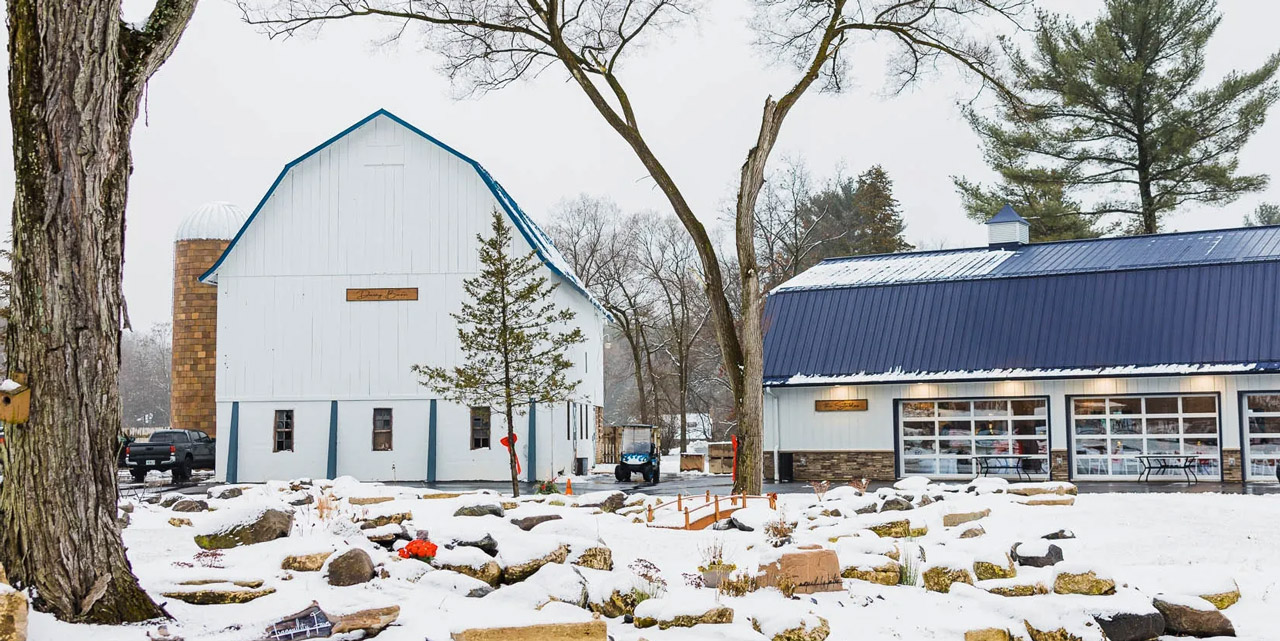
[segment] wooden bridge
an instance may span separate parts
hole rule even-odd
[[[691,530],[702,530],[747,506],[748,501],[767,501],[770,509],[776,509],[777,494],[762,495],[732,494],[722,498],[720,495],[712,495],[709,490],[703,497],[677,495],[676,500],[647,508],[647,523],[649,527]]]

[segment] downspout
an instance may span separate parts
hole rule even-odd
[[[773,479],[775,483],[780,481],[780,469],[779,465],[780,453],[780,418],[779,399],[769,387],[764,387],[764,392],[766,396],[772,399],[774,418],[774,447],[772,453],[774,465],[774,477]]]

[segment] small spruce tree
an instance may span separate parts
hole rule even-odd
[[[412,369],[422,377],[420,382],[447,400],[471,406],[492,408],[505,416],[513,497],[520,495],[514,435],[515,416],[525,414],[532,402],[551,403],[566,401],[580,382],[566,377],[573,364],[564,353],[570,347],[586,340],[580,328],[566,329],[576,313],[569,309],[557,309],[551,297],[558,285],[539,273],[540,263],[535,252],[520,255],[511,250],[512,229],[500,212],[493,210],[490,238],[479,235],[481,271],[477,276],[464,280],[465,299],[460,312],[451,314],[458,326],[458,335],[464,362],[451,368],[418,364]]]

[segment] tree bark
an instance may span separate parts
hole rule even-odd
[[[0,554],[15,586],[35,589],[35,606],[65,620],[110,624],[155,618],[166,615],[138,585],[127,559],[117,521],[116,443],[121,427],[118,381],[123,310],[121,286],[125,208],[131,163],[129,142],[144,84],[170,54],[194,11],[195,0],[161,0],[141,31],[121,23],[120,0],[73,3],[9,0],[10,101],[16,181],[12,218],[12,297],[6,343],[11,373],[26,373],[32,393],[29,421],[8,428],[4,485],[0,492]]]

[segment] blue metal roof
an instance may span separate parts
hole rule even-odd
[[[967,269],[943,276],[933,273],[872,283],[780,288],[768,297],[765,314],[765,378],[768,385],[862,383],[925,380],[958,380],[1261,371],[1280,371],[1280,227],[1246,229],[1032,245],[1007,253],[993,269]],[[904,258],[948,253],[903,254]]]
[[[889,284],[995,279],[1199,265],[1228,264],[1265,260],[1280,260],[1280,226],[1271,226],[1039,243],[999,248],[988,247],[827,259],[805,272],[775,288],[775,292],[808,289],[878,286]]]
[[[305,160],[378,117],[384,116],[443,149],[473,167],[518,230],[550,270],[567,282],[572,288],[585,297],[608,319],[612,317],[582,283],[562,254],[556,249],[547,235],[519,206],[503,187],[477,162],[385,109],[379,109],[302,155],[286,164],[271,186],[213,266],[200,276],[200,282],[216,283],[216,273],[290,170]]]
[[[1009,204],[1005,204],[1003,208],[993,217],[987,220],[985,224],[1015,222],[1030,226],[1030,224],[1027,220],[1018,214]]]

